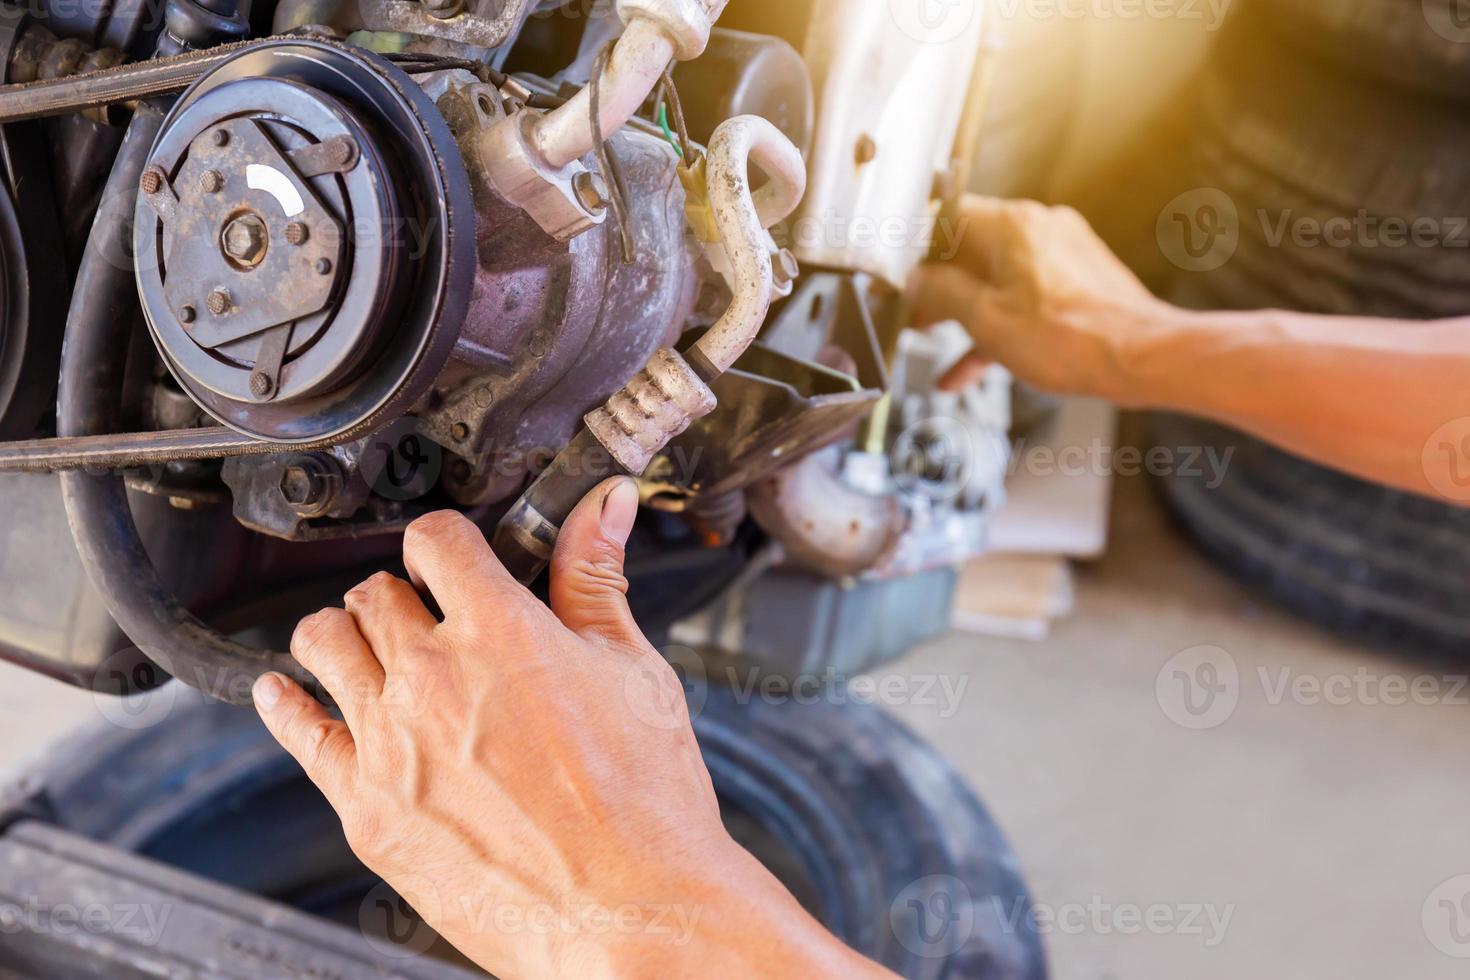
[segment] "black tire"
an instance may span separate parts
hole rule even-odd
[[[1197,184],[1226,192],[1239,214],[1240,241],[1233,256],[1219,269],[1181,274],[1169,297],[1178,304],[1199,308],[1282,308],[1310,312],[1423,319],[1470,313],[1470,222],[1451,218],[1470,215],[1470,172],[1461,162],[1470,143],[1470,125],[1462,112],[1297,56],[1290,44],[1253,34],[1228,39],[1204,84]],[[1164,496],[1183,525],[1224,568],[1315,622],[1407,653],[1462,654],[1470,635],[1470,511],[1365,483],[1218,427],[1171,418],[1158,421],[1155,436],[1162,446],[1238,448],[1221,486],[1208,489],[1199,478],[1173,476],[1161,482]],[[1368,221],[1432,219],[1444,233],[1402,248],[1354,237],[1346,248],[1270,240],[1283,218],[1356,217],[1361,207]]]
[[[1307,49],[1347,71],[1371,77],[1424,94],[1463,101],[1470,96],[1470,10],[1459,0],[1269,0],[1271,14],[1278,28]]]
[[[1154,420],[1153,440],[1162,446],[1235,448],[1224,482],[1213,488],[1205,475],[1174,474],[1160,481],[1161,490],[1179,522],[1223,568],[1314,622],[1349,636],[1406,654],[1454,658],[1470,647],[1470,510],[1454,510],[1425,499],[1359,481],[1299,459],[1263,443],[1205,422],[1163,415]]]
[[[1202,83],[1195,157],[1196,187],[1221,190],[1233,202],[1240,235],[1238,247],[1222,268],[1180,274],[1175,288],[1232,309],[1274,306],[1322,313],[1427,318],[1461,315],[1470,308],[1470,170],[1462,163],[1470,147],[1470,117],[1450,106],[1427,102],[1301,58],[1289,44],[1238,24],[1217,53]],[[1321,238],[1335,236],[1346,245],[1323,244]]]
[[[879,710],[855,704],[741,703],[731,691],[690,684],[690,710],[729,827],[822,921],[849,945],[908,977],[1044,980],[1044,957],[1016,859],[990,816],[939,755]],[[204,702],[195,691],[174,683],[130,703],[133,731],[109,723],[79,734],[54,750],[36,771],[45,819],[76,833],[364,930],[367,901],[384,887],[350,854],[332,810],[248,710]],[[960,915],[924,940],[917,917],[931,909]],[[439,943],[433,954],[453,956]]]

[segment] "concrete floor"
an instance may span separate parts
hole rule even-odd
[[[1470,880],[1470,851],[1470,786],[1461,752],[1470,741],[1470,688],[1460,676],[1349,645],[1260,604],[1204,563],[1172,529],[1142,480],[1124,480],[1114,506],[1113,546],[1106,560],[1080,573],[1077,612],[1041,644],[952,635],[898,664],[894,673],[969,676],[961,710],[949,717],[932,706],[897,706],[896,713],[946,752],[996,814],[1019,852],[1038,906],[1056,917],[1046,936],[1056,980],[1238,980],[1245,977],[1347,980],[1464,978],[1470,970]],[[1197,717],[1184,708],[1179,670],[1218,691],[1213,705],[1196,689]]]
[[[1470,742],[1470,689],[1429,669],[1345,644],[1264,607],[1205,565],[1168,526],[1141,480],[1124,480],[1115,503],[1114,543],[1108,559],[1080,573],[1077,612],[1041,644],[955,635],[916,653],[890,672],[911,677],[940,675],[965,684],[957,713],[935,703],[896,705],[893,710],[947,753],[997,814],[1020,854],[1040,910],[1055,920],[1046,936],[1056,980],[1197,980],[1284,977],[1299,979],[1464,978],[1470,951],[1470,880],[1451,880],[1470,873],[1470,778],[1465,778],[1461,739]],[[11,668],[0,668],[0,767],[12,764],[100,710],[89,696]],[[1196,715],[1187,710],[1182,679],[1197,678],[1213,690],[1194,689]]]

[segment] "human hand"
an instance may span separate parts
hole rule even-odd
[[[951,383],[969,377],[977,363],[996,360],[1036,387],[1061,393],[1098,395],[1129,403],[1136,399],[1123,366],[1131,342],[1147,331],[1163,307],[1095,234],[1084,218],[1073,209],[966,195],[960,206],[961,235],[958,253],[952,260],[923,266],[912,277],[908,290],[916,325],[921,327],[952,319],[964,324],[976,342],[975,354],[951,373]]]
[[[435,620],[412,585],[383,572],[346,595],[344,609],[326,609],[301,622],[291,651],[338,702],[340,721],[288,679],[271,673],[257,683],[254,696],[264,722],[338,811],[350,847],[452,945],[496,976],[787,975],[878,969],[849,951],[804,912],[788,892],[725,832],[711,782],[692,732],[680,679],[640,633],[626,602],[622,550],[639,507],[636,484],[611,480],[585,499],[564,526],[552,563],[550,609],[506,573],[477,527],[455,512],[434,513],[411,524],[404,537],[405,566],[414,582],[434,595],[445,619]]]

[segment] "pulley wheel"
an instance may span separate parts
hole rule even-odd
[[[445,364],[463,319],[474,268],[474,217],[468,181],[455,141],[431,100],[406,74],[369,52],[324,41],[295,40],[258,46],[223,63],[184,92],[161,129],[140,182],[135,231],[138,287],[152,336],[172,372],[189,395],[223,424],[258,438],[292,444],[371,431],[399,416],[421,397]]]

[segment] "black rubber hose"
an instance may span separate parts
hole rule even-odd
[[[288,654],[253,649],[228,639],[191,615],[162,581],[147,554],[133,517],[121,473],[65,472],[61,476],[63,498],[72,535],[84,566],[114,619],[141,651],[169,674],[219,700],[248,706],[254,680],[269,670],[292,676],[319,695],[315,681]],[[58,403],[58,430],[63,437],[120,432],[125,355],[137,314],[132,248],[133,208],[140,176],[164,115],[157,106],[142,103],[135,112],[113,166],[87,244],[73,292],[64,336]]]

